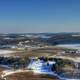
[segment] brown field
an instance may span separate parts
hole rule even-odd
[[[39,57],[43,56],[47,57],[56,55],[57,53],[57,51],[58,53],[60,49],[50,48],[43,48],[41,49],[36,49],[24,50],[14,53],[9,54],[10,58],[11,56],[16,57],[17,56],[22,57],[26,56],[27,57]],[[4,56],[4,55],[3,54],[3,56]]]
[[[9,80],[60,80],[56,77],[48,76],[49,75],[44,75],[40,74],[42,75],[38,74],[34,74],[31,72],[23,72],[19,73],[16,73],[12,75],[7,76],[6,79]]]

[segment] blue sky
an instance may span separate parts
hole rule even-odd
[[[19,33],[23,32],[21,33],[34,32],[80,32],[80,0],[0,0],[0,33]]]

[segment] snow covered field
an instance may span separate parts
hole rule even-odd
[[[0,54],[7,54],[14,53],[16,51],[8,50],[0,50]]]
[[[57,47],[65,48],[76,49],[80,49],[80,44],[59,44],[61,45],[57,45]]]
[[[17,52],[17,51],[10,50],[6,50],[0,49],[0,56],[8,57],[13,56],[13,54]]]
[[[55,62],[51,63],[50,61],[49,66],[47,63],[43,61],[37,60],[39,61],[34,61],[32,60],[29,65],[28,68],[29,69],[33,71],[34,73],[45,74],[52,75],[56,75],[51,69],[53,64],[55,64]]]

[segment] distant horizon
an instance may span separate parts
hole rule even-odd
[[[10,33],[0,33],[1,34],[46,34],[44,33],[52,34],[56,34],[60,33],[60,34],[73,33],[80,33],[80,32],[18,32],[14,33],[16,32],[12,32]]]

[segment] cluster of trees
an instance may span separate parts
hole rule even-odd
[[[54,66],[55,66],[55,70],[57,74],[65,73],[66,72],[70,71],[70,69],[74,69],[75,67],[75,65],[73,61],[68,60],[64,59],[66,60],[60,59],[55,59],[56,63]],[[66,67],[66,71],[65,69]]]
[[[19,58],[9,57],[0,57],[0,65],[6,65],[14,69],[23,68],[23,69],[27,67],[30,61],[30,59],[26,57]]]

